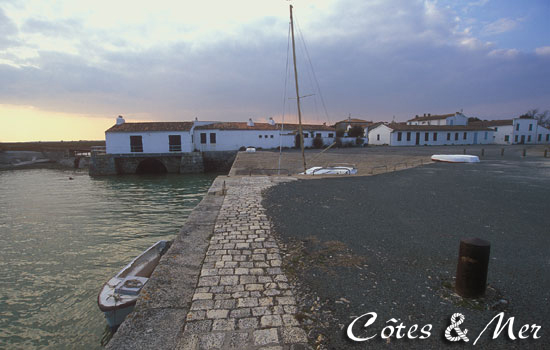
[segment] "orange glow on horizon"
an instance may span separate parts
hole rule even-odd
[[[109,119],[108,117],[45,111],[29,106],[4,105],[0,104],[0,142],[52,141],[105,140],[104,132],[115,123],[116,115]]]

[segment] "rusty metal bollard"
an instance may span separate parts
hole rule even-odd
[[[463,154],[466,154],[466,149],[464,147],[463,152]]]
[[[523,153],[522,156],[525,157],[526,157],[526,149],[523,149]]]
[[[502,148],[501,151],[501,156],[505,155],[504,154],[504,148]]]
[[[549,149],[545,149],[544,154],[544,158],[547,158],[548,150]]]
[[[484,156],[485,152],[484,148],[482,148],[481,152],[481,156]]]
[[[455,288],[457,293],[463,297],[474,298],[484,295],[486,288],[488,267],[490,252],[490,242],[477,238],[467,238],[460,241],[459,256],[456,275],[456,284]]]

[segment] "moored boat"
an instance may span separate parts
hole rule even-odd
[[[478,156],[470,155],[446,155],[443,154],[439,155],[432,155],[431,160],[434,161],[442,162],[461,163],[475,163],[480,162],[479,158]]]
[[[118,327],[129,313],[133,311],[136,302],[140,292],[147,282],[152,273],[158,264],[162,255],[167,251],[170,245],[170,241],[160,240],[146,250],[127,265],[116,275],[104,284],[98,295],[98,304],[99,308],[105,315],[108,325],[112,328]]]

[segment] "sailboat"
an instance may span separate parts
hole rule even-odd
[[[295,80],[296,95],[299,125],[298,130],[300,137],[300,143],[304,172],[300,173],[300,175],[352,175],[357,173],[357,170],[354,165],[342,164],[324,167],[317,166],[308,169],[306,163],[304,145],[304,138],[302,125],[302,121],[300,99],[298,79],[298,75],[296,57],[293,12],[293,6],[289,4],[290,10],[290,20],[292,44],[293,60]]]

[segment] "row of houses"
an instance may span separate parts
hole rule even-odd
[[[348,118],[331,126],[306,124],[302,125],[305,147],[312,147],[315,139],[321,139],[323,144],[330,145],[336,140],[338,130],[348,131],[356,125],[364,129],[364,144],[399,146],[432,145],[507,144],[525,144],[550,143],[550,130],[541,126],[532,118],[517,118],[505,120],[468,122],[468,118],[458,111],[454,114],[417,116],[404,123],[387,123]],[[106,153],[112,154],[153,153],[162,154],[175,152],[212,151],[232,151],[247,147],[270,149],[281,147],[294,147],[298,145],[298,124],[277,124],[271,117],[267,123],[256,123],[250,119],[246,122],[193,121],[185,122],[150,122],[128,123],[119,115],[115,125],[106,131]]]

